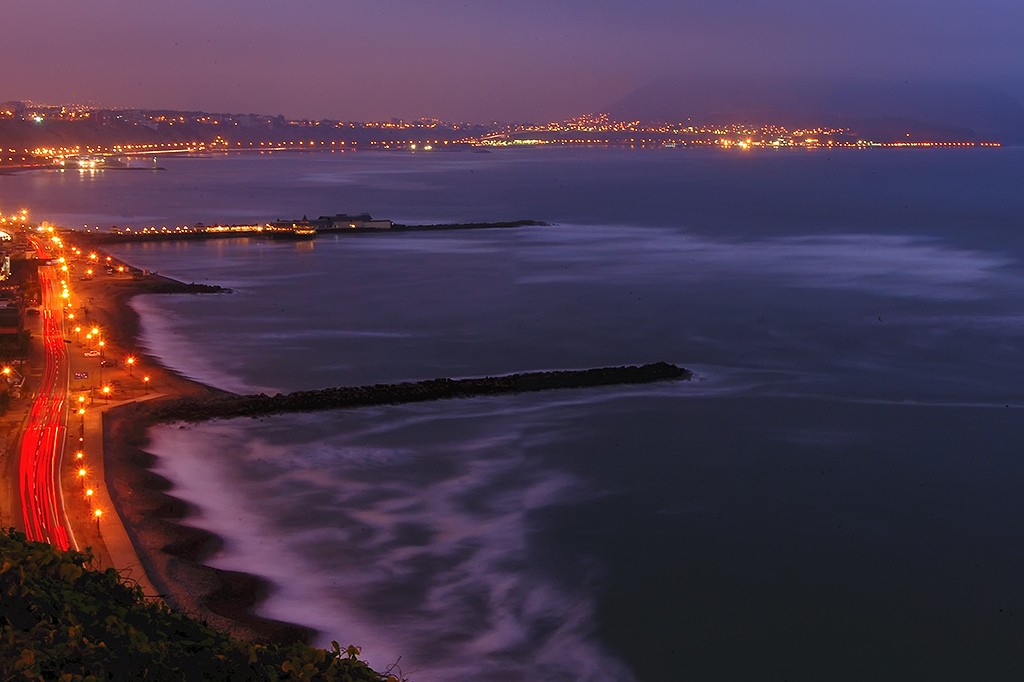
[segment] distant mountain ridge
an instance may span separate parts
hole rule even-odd
[[[839,82],[774,82],[758,79],[665,78],[649,83],[608,106],[608,110],[615,118],[672,121],[688,119],[733,123],[775,123],[790,126],[824,124],[853,128],[868,136],[889,137],[901,128],[910,128],[922,134],[939,134],[964,139],[993,140],[1009,143],[1024,143],[1024,108],[1015,98],[995,88],[971,84],[942,84],[904,81],[894,82],[862,80]]]

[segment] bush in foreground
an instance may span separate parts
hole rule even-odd
[[[0,534],[0,679],[95,680],[323,680],[343,682],[399,682],[397,677],[376,673],[358,658],[358,647],[341,648],[335,641],[330,650],[318,649],[299,643],[286,646],[241,641],[170,609],[160,601],[146,601],[140,588],[127,584],[115,570],[97,571],[86,568],[92,557],[87,553],[59,551],[47,544],[27,541],[24,535],[12,529]]]

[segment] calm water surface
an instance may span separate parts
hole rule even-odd
[[[702,151],[535,150],[488,154],[370,154],[160,159],[166,171],[81,174],[39,173],[0,178],[0,206],[28,205],[54,222],[73,225],[187,224],[365,211],[402,221],[542,219],[551,227],[444,233],[322,237],[311,243],[236,241],[118,246],[117,255],[163,274],[233,287],[233,295],[138,298],[148,349],[190,376],[231,390],[268,393],[326,386],[667,360],[695,370],[694,382],[455,401],[157,428],[152,447],[177,493],[202,510],[191,522],[227,539],[214,565],[266,575],[278,587],[261,612],[318,628],[323,639],[357,643],[378,668],[396,660],[416,682],[451,680],[866,679],[1018,678],[1024,671],[1021,418],[1024,399],[1023,151],[1010,150],[735,155]]]

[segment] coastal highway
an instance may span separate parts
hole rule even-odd
[[[25,532],[30,540],[47,542],[62,550],[77,548],[67,522],[63,501],[60,478],[66,432],[66,407],[69,364],[62,328],[63,302],[60,295],[61,287],[52,266],[40,267],[42,340],[44,352],[44,365],[39,387],[28,417],[21,441],[19,465],[19,485]],[[42,248],[36,244],[41,257],[48,257]]]

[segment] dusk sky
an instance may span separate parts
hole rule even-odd
[[[168,3],[145,0],[4,0],[0,100],[26,99],[42,103],[84,102],[114,107],[170,108],[350,120],[428,116],[475,121],[560,118],[601,109],[640,86],[663,76],[768,76],[788,79],[857,77],[971,82],[996,86],[1024,101],[1024,2],[1017,0],[795,0],[786,1],[562,0],[477,1],[469,0],[176,0]]]

